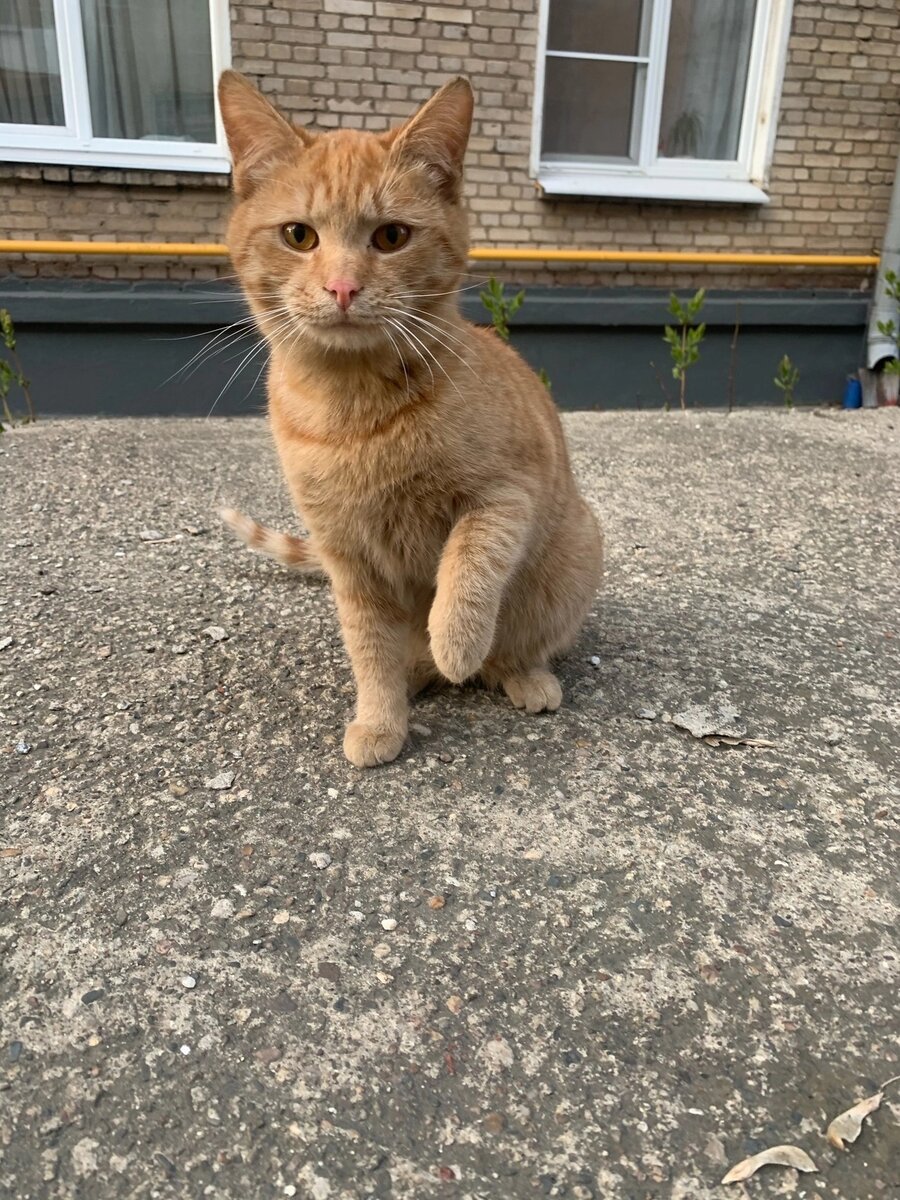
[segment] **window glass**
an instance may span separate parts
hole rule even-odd
[[[660,129],[659,152],[662,156],[734,161],[738,154],[756,5],[756,0],[673,0]]]
[[[216,141],[208,0],[81,0],[92,121],[94,137],[211,142]]]
[[[547,42],[548,50],[581,53],[639,56],[645,52],[641,47],[642,0],[552,0],[550,5]]]
[[[1,0],[0,5],[0,122],[31,125],[62,126],[65,122],[58,52],[52,0]]]
[[[543,127],[543,155],[550,158],[607,157],[630,158],[633,128],[640,121],[639,104],[635,103],[639,72],[642,68],[632,63],[547,57],[546,64]]]

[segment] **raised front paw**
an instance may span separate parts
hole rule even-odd
[[[477,623],[448,620],[436,620],[433,613],[429,627],[431,651],[436,667],[445,678],[454,683],[461,683],[478,672],[488,655],[493,641],[493,630]]]
[[[398,731],[375,727],[358,722],[353,722],[346,728],[344,740],[344,754],[354,766],[361,768],[376,766],[393,761],[399,754],[405,742],[405,734]]]

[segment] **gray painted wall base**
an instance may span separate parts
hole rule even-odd
[[[236,290],[219,284],[87,284],[82,282],[9,278],[0,282],[0,307],[9,308],[17,327],[20,352],[38,412],[45,415],[207,415],[231,415],[262,410],[265,403],[263,383],[265,353],[255,336],[222,337],[214,347],[217,331],[247,314]],[[710,292],[702,315],[709,326],[699,362],[689,373],[688,400],[691,407],[727,406],[733,362],[733,401],[738,406],[782,403],[772,380],[782,355],[788,354],[802,373],[796,395],[799,403],[839,402],[847,376],[860,366],[869,297],[855,292]],[[659,408],[666,388],[674,407],[679,400],[661,330],[668,319],[666,293],[659,290],[531,289],[515,321],[512,342],[533,366],[547,370],[557,403],[565,409]],[[465,316],[483,323],[487,317],[475,293],[462,297]],[[736,319],[741,324],[735,353],[730,352]]]

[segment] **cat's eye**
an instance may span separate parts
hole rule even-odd
[[[390,223],[381,226],[375,230],[372,239],[373,246],[382,253],[390,253],[404,247],[409,240],[412,231],[408,226],[398,223]]]
[[[319,243],[318,235],[314,229],[308,225],[300,223],[287,223],[282,228],[282,235],[285,242],[291,249],[305,252],[313,250]]]

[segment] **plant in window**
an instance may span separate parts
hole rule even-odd
[[[668,154],[672,157],[697,157],[702,138],[703,126],[701,115],[693,110],[687,110],[682,112],[672,126],[670,133],[670,144],[668,148]]]
[[[773,381],[775,385],[783,394],[785,408],[793,409],[794,399],[794,390],[799,382],[800,376],[799,370],[792,362],[789,356],[785,354],[779,364],[777,373]]]
[[[486,289],[479,293],[482,303],[490,315],[494,330],[504,341],[508,341],[510,336],[509,325],[510,320],[522,305],[526,294],[522,289],[514,296],[507,298],[504,285],[494,277],[490,276]]]
[[[669,312],[678,322],[678,327],[665,326],[664,339],[669,347],[673,365],[672,376],[679,381],[679,397],[682,411],[686,411],[686,388],[687,370],[699,360],[699,349],[706,332],[706,324],[697,322],[705,300],[705,289],[701,288],[690,300],[682,303],[674,292],[669,296]]]
[[[10,426],[29,423],[35,421],[35,414],[29,391],[29,383],[24,374],[17,350],[14,326],[10,313],[5,309],[0,309],[0,338],[6,351],[6,355],[0,355],[0,401],[4,418]],[[26,405],[26,415],[20,419],[15,416],[9,404],[9,395],[12,385],[17,386],[23,394]],[[0,432],[4,425],[0,424]]]

